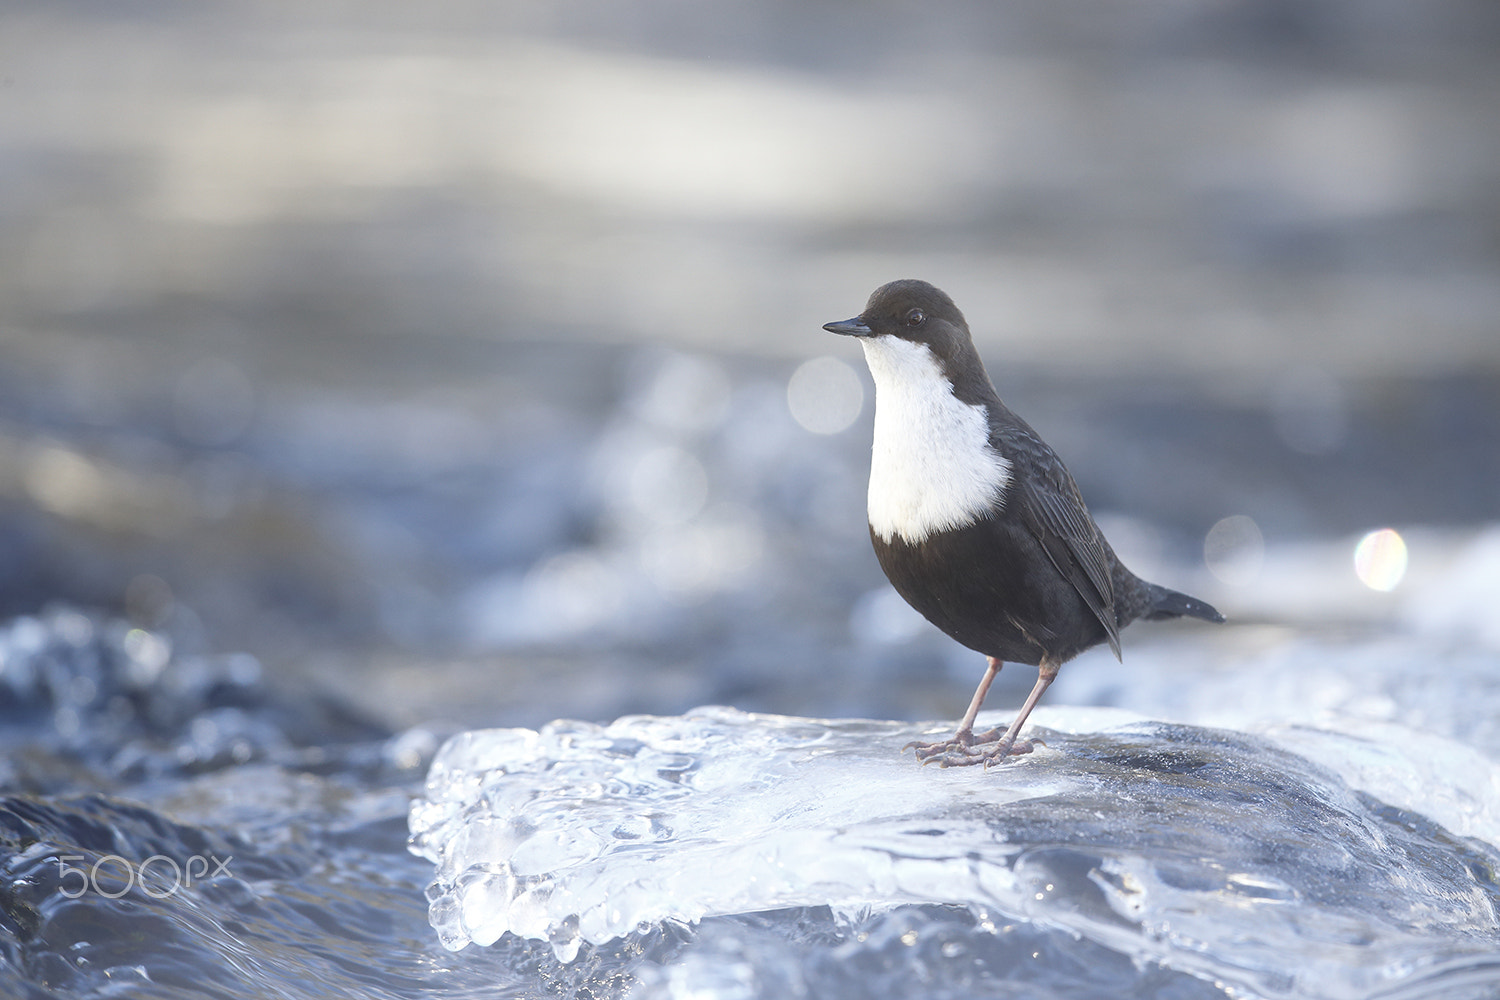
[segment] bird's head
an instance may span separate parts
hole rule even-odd
[[[938,359],[951,360],[973,349],[965,317],[946,293],[927,282],[915,279],[902,279],[882,285],[872,293],[863,311],[852,319],[824,324],[823,328],[829,332],[866,339],[892,337],[927,346]]]
[[[880,286],[871,295],[862,313],[848,320],[825,324],[826,331],[856,337],[861,343],[879,392],[882,385],[922,378],[923,372],[940,377],[958,398],[967,402],[999,402],[973,343],[966,320],[948,294],[925,281],[904,278]]]

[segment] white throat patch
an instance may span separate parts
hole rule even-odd
[[[872,462],[867,504],[869,522],[875,534],[888,543],[897,536],[914,545],[936,532],[966,526],[1003,501],[1010,478],[1010,463],[990,446],[988,422],[984,406],[962,402],[953,395],[952,386],[929,347],[891,336],[860,339],[876,388]]]

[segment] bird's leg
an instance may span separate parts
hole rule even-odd
[[[975,691],[968,708],[954,736],[947,740],[933,743],[923,743],[916,741],[907,744],[903,749],[913,748],[917,759],[925,763],[953,752],[968,755],[972,743],[992,741],[998,736],[993,732],[984,734],[976,740],[973,733],[973,723],[992,683],[1003,665],[1003,661],[988,656],[986,671]]]
[[[1035,748],[1032,740],[1017,740],[1017,735],[1033,709],[1056,676],[1060,665],[1044,659],[1039,667],[1038,678],[1021,709],[1002,735],[995,729],[976,737],[972,734],[972,725],[980,704],[1001,664],[990,657],[990,665],[958,730],[950,740],[931,744],[907,744],[914,747],[916,756],[925,764],[937,759],[942,767],[993,763],[1010,756],[1029,753]],[[975,744],[996,743],[982,753],[971,749]]]
[[[1037,680],[1022,707],[997,744],[982,755],[982,759],[987,766],[1008,756],[1029,753],[1035,748],[1032,740],[1017,741],[1017,735],[1033,709],[1057,675],[1060,664],[1044,659],[1039,666]]]

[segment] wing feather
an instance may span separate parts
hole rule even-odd
[[[1029,427],[1007,428],[1007,451],[1026,460],[1013,464],[1012,499],[1029,530],[1034,534],[1057,571],[1072,585],[1105,629],[1108,643],[1118,659],[1121,654],[1110,563],[1104,542],[1076,485],[1060,461]]]

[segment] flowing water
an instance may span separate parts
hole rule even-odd
[[[106,5],[13,0],[0,19],[0,995],[29,998],[796,997],[1500,997],[1494,862],[1500,847],[1500,383],[1496,361],[1497,23],[1489,0],[1397,4],[893,3],[463,3]],[[1096,649],[1067,664],[1035,716],[1045,747],[990,771],[919,769],[899,746],[959,715],[984,665],[913,616],[879,575],[863,519],[872,391],[854,346],[821,331],[885,280],[931,279],[962,303],[1001,395],[1063,455],[1114,547],[1140,575],[1212,601],[1232,622],[1132,625],[1121,662]],[[1030,668],[1007,666],[986,707],[1003,719],[1033,683]]]

